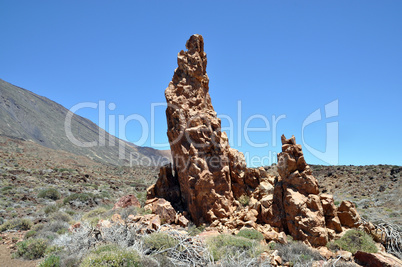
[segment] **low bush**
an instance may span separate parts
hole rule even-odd
[[[358,251],[362,251],[370,253],[374,253],[378,251],[374,241],[369,235],[362,231],[353,229],[348,231],[339,239],[332,241],[326,245],[331,250],[335,251],[340,249],[348,251],[354,254]]]
[[[238,236],[259,241],[263,240],[264,238],[263,234],[256,230],[251,228],[249,229],[241,229],[237,235]]]
[[[63,231],[63,233],[68,229],[69,225],[68,223],[61,221],[54,221],[45,225],[44,229],[47,231],[55,233],[58,233],[59,231]]]
[[[247,206],[249,203],[250,198],[246,195],[241,195],[243,196],[240,196],[238,200],[240,204],[244,205],[242,206]]]
[[[8,221],[7,221],[1,225],[0,226],[0,232],[13,229],[16,230],[30,230],[33,225],[32,221],[31,221],[27,219],[16,218]]]
[[[23,257],[24,259],[35,260],[33,259],[38,259],[44,256],[47,246],[47,241],[43,239],[28,239],[28,240],[17,243],[17,250],[14,254],[13,256],[16,257]]]
[[[107,209],[103,207],[99,207],[97,208],[86,213],[82,216],[82,218],[83,220],[87,220],[91,218],[98,217],[103,214],[107,212]]]
[[[67,223],[71,221],[72,221],[72,220],[71,216],[66,213],[58,211],[58,212],[53,213],[50,217],[50,221],[58,221],[67,222]]]
[[[63,200],[63,204],[67,204],[73,201],[88,202],[94,201],[95,200],[95,196],[91,193],[74,193],[69,196],[64,198]]]
[[[314,251],[309,247],[301,242],[297,241],[298,242],[294,242],[286,244],[277,244],[274,248],[278,250],[279,254],[284,262],[289,262],[294,265],[298,264],[303,266],[315,260],[320,260],[322,259],[320,254],[318,251]]]
[[[188,234],[191,236],[195,236],[201,233],[205,230],[205,225],[202,225],[198,226],[198,227],[191,223],[188,227]]]
[[[39,267],[59,267],[61,266],[60,257],[52,254],[45,258],[39,265]]]
[[[143,266],[142,261],[141,263],[141,258],[137,251],[133,250],[127,250],[121,249],[115,250],[107,250],[102,252],[96,253],[98,252],[91,253],[83,259],[80,265],[82,267],[88,267],[119,266]]]
[[[179,243],[178,241],[166,233],[160,232],[156,233],[153,233],[148,235],[144,237],[143,241],[145,246],[148,248],[152,250],[160,250],[173,247],[178,245]]]
[[[5,187],[1,188],[2,193],[3,192],[11,190],[13,187],[11,186],[3,186]]]
[[[54,212],[58,211],[58,209],[57,205],[49,205],[47,206],[46,206],[44,210],[45,214],[50,214]]]
[[[142,207],[144,206],[147,199],[146,194],[147,196],[147,192],[145,189],[144,191],[140,191],[136,193],[136,196]]]
[[[45,239],[46,240],[51,241],[55,240],[58,236],[58,234],[56,234],[56,232],[47,231],[46,228],[36,234],[35,238]]]
[[[24,239],[28,239],[35,236],[37,233],[35,230],[31,230],[27,232],[26,231],[26,235],[25,233]]]
[[[38,195],[39,198],[47,198],[52,200],[56,200],[60,199],[61,195],[59,191],[57,189],[53,188],[46,188],[48,189],[41,190]]]
[[[212,255],[215,260],[219,260],[223,258],[228,256],[232,256],[240,254],[246,252],[247,256],[257,256],[256,252],[253,248],[257,245],[255,241],[243,237],[224,234],[220,234],[222,235],[215,236],[207,239],[207,244]]]

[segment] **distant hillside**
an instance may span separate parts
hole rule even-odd
[[[44,97],[40,96],[22,88],[18,87],[0,79],[0,135],[8,136],[32,141],[49,148],[67,151],[75,154],[89,157],[91,159],[117,165],[130,165],[130,153],[135,160],[132,161],[133,164],[141,163],[146,164],[151,161],[155,166],[163,162],[163,157],[169,156],[169,151],[160,151],[152,148],[135,146],[134,144],[124,141],[112,136],[98,127],[95,123],[78,115],[72,116],[71,131],[74,137],[82,142],[90,142],[99,140],[99,133],[104,134],[105,146],[81,147],[74,144],[67,137],[64,124],[68,110],[59,104]],[[123,151],[126,159],[119,159],[119,147],[124,147]],[[110,147],[108,141],[115,138],[115,145]]]

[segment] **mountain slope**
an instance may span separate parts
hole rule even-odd
[[[69,111],[59,104],[44,97],[40,96],[22,88],[15,86],[0,79],[0,134],[7,136],[30,140],[49,148],[67,151],[78,155],[82,155],[98,161],[119,165],[130,165],[130,157],[133,165],[153,163],[151,165],[160,165],[168,154],[166,151],[161,151],[146,147],[138,147],[133,144],[119,139],[109,134],[100,128],[94,123],[78,115],[73,115],[71,121],[71,127],[67,127],[67,130],[71,130],[72,136],[80,142],[96,142],[97,145],[90,147],[84,147],[73,143],[67,136],[65,128],[65,123],[66,117]],[[114,145],[109,145],[109,141],[115,139]],[[99,140],[105,140],[104,145],[100,145]]]

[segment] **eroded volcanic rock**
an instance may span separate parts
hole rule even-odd
[[[323,207],[320,199],[317,180],[312,174],[310,168],[305,162],[301,146],[296,144],[295,137],[287,139],[282,134],[282,151],[278,156],[278,171],[282,179],[283,197],[283,208],[285,212],[286,225],[283,225],[295,239],[302,240],[306,240],[313,245],[325,245],[328,241],[328,235]]]
[[[221,124],[213,108],[209,92],[209,79],[206,72],[207,58],[204,49],[204,42],[201,35],[193,35],[186,43],[187,51],[181,51],[178,55],[178,67],[175,71],[173,78],[165,92],[168,107],[166,111],[168,130],[167,134],[170,142],[175,175],[179,183],[181,199],[185,209],[189,211],[193,220],[197,224],[204,222],[211,222],[218,218],[227,217],[231,212],[233,197],[231,186],[229,159],[229,147],[227,135],[220,130]]]
[[[278,176],[271,175],[263,168],[247,168],[243,154],[230,147],[226,133],[221,131],[221,122],[213,108],[209,92],[209,80],[206,70],[207,60],[202,35],[192,35],[186,44],[187,51],[181,51],[178,55],[178,67],[175,71],[173,78],[165,92],[168,105],[166,112],[168,127],[167,134],[170,142],[173,164],[161,167],[158,181],[148,189],[147,201],[156,201],[161,198],[169,201],[177,212],[182,212],[196,224],[207,223],[211,227],[220,231],[236,231],[244,227],[252,227],[263,233],[267,240],[286,242],[286,234],[291,234],[295,239],[305,241],[314,246],[323,246],[338,233],[342,231],[341,222],[345,227],[344,218],[340,220],[341,214],[345,217],[352,214],[351,209],[338,212],[331,195],[325,194],[320,196],[317,182],[304,158],[301,145],[296,144],[295,137],[287,139],[282,135],[282,153],[278,154]],[[242,195],[250,200],[247,204],[240,204],[239,199]],[[355,223],[359,217],[352,216]]]

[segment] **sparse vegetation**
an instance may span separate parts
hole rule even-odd
[[[61,265],[60,261],[60,257],[52,254],[44,259],[39,265],[39,267],[60,267]]]
[[[237,235],[237,236],[242,237],[243,237],[254,240],[260,241],[264,239],[264,236],[258,231],[254,229],[241,229]]]
[[[90,267],[117,266],[115,267],[122,266],[130,266],[134,267],[138,266],[142,266],[141,262],[141,258],[136,250],[120,249],[118,250],[108,250],[98,253],[91,253],[85,257],[80,265],[82,267]]]
[[[1,232],[12,229],[17,230],[30,230],[33,224],[31,220],[25,219],[16,218],[8,221],[7,221],[1,225],[0,226],[0,232]]]
[[[225,234],[221,234],[207,239],[207,244],[214,259],[215,260],[223,259],[228,256],[235,256],[240,254],[246,252],[247,256],[255,257],[262,252],[255,249],[258,245],[257,242],[244,237]]]
[[[340,239],[332,241],[326,246],[331,250],[335,251],[340,249],[348,251],[354,254],[359,250],[364,252],[373,253],[377,252],[377,248],[374,242],[370,236],[362,231],[353,229],[346,232]]]
[[[58,209],[57,205],[51,204],[53,205],[50,205],[46,206],[44,210],[45,214],[49,214],[57,211]]]
[[[16,257],[22,257],[25,259],[33,260],[36,259],[43,257],[46,249],[47,247],[47,241],[43,239],[28,239],[28,240],[17,243],[17,250],[13,256]]]
[[[53,188],[46,188],[48,189],[41,190],[38,195],[39,198],[47,198],[52,200],[56,200],[60,199],[61,195],[59,191],[57,189]]]
[[[90,193],[75,193],[63,199],[63,204],[67,204],[73,201],[77,201],[84,202],[94,201],[95,197],[94,194]]]
[[[314,260],[321,260],[322,258],[318,251],[314,251],[309,247],[301,242],[291,242],[293,243],[283,244],[278,244],[274,247],[279,251],[279,254],[284,262],[289,262],[292,266],[298,264],[302,266],[312,262]]]
[[[53,213],[50,217],[50,220],[53,221],[58,221],[67,222],[67,223],[71,221],[72,221],[72,219],[70,215],[66,213],[58,211],[58,212]]]
[[[35,230],[31,230],[29,231],[25,234],[24,239],[28,239],[35,236],[37,233]]]
[[[165,233],[161,232],[156,232],[158,233],[153,233],[143,238],[144,244],[145,246],[152,250],[160,250],[173,247],[178,245],[180,243],[179,242],[169,235]]]
[[[240,204],[244,205],[242,206],[247,206],[249,204],[249,200],[250,200],[249,196],[245,195],[241,195],[243,196],[240,196],[238,200]]]
[[[205,230],[205,225],[201,225],[197,227],[196,225],[192,224],[191,223],[188,227],[188,232],[190,236],[195,236],[201,233]]]

